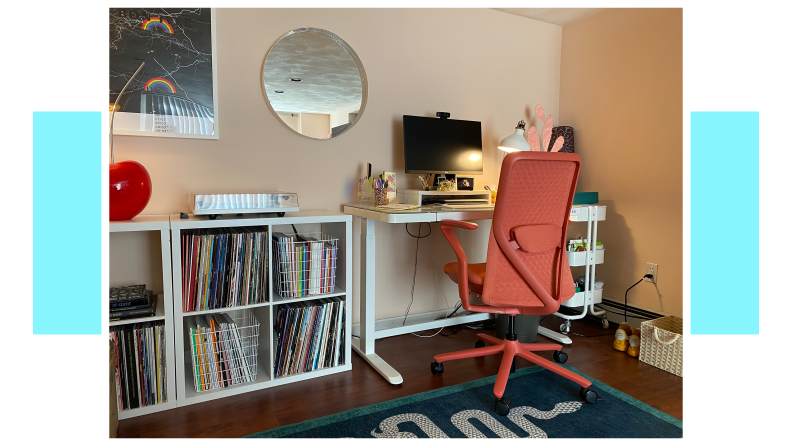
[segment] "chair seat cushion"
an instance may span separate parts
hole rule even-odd
[[[471,290],[479,294],[483,293],[483,288],[486,271],[486,263],[479,263],[477,264],[468,264],[468,282]],[[456,262],[445,264],[443,269],[444,273],[448,275],[455,283],[458,283],[458,263]]]

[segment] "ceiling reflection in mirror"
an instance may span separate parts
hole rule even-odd
[[[263,69],[262,80],[265,95],[273,112],[287,127],[304,136],[316,139],[330,139],[348,131],[359,119],[365,107],[367,88],[365,72],[355,52],[339,37],[327,31],[313,28],[302,28],[288,33],[278,40],[266,56]]]

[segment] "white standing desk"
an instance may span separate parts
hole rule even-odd
[[[426,206],[413,210],[395,211],[378,209],[373,206],[361,204],[346,204],[343,212],[361,218],[360,273],[361,284],[360,289],[360,339],[352,338],[352,348],[387,380],[390,384],[397,385],[404,382],[400,374],[375,353],[374,343],[377,339],[419,331],[439,328],[447,326],[463,324],[489,319],[493,316],[489,312],[458,316],[384,329],[376,330],[375,303],[375,221],[397,224],[425,222],[429,223],[450,220],[472,221],[479,220],[492,220],[494,210],[450,210],[437,206]],[[566,336],[540,326],[538,333],[564,344],[571,344],[571,340]]]

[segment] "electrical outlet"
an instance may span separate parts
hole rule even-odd
[[[657,283],[658,271],[658,265],[656,264],[647,262],[646,265],[646,270],[645,274],[652,274],[653,278],[647,278],[646,280],[652,283]]]

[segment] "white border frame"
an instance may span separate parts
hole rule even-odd
[[[219,120],[218,97],[217,93],[218,89],[217,78],[217,57],[216,8],[210,8],[211,12],[211,37],[212,59],[212,77],[214,125],[214,135],[208,135],[171,133],[150,132],[146,131],[132,130],[114,129],[113,135],[132,136],[161,137],[170,138],[207,139],[219,139]]]

